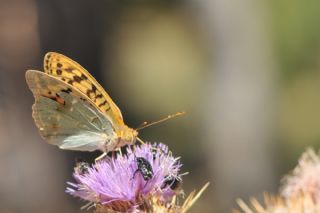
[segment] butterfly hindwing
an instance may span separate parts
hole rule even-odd
[[[68,84],[58,79],[40,71],[29,70],[26,74],[27,82],[35,97],[35,103],[33,106],[33,117],[42,137],[49,143],[58,146],[63,149],[86,151],[93,151],[99,149],[103,149],[103,146],[113,137],[114,131],[112,127],[112,122],[99,111],[88,98],[75,88],[72,87]]]
[[[89,72],[76,62],[69,58],[61,54],[53,52],[50,52],[45,55],[44,62],[44,71],[49,74],[55,77],[76,88],[81,92],[89,99],[90,99],[99,110],[111,119],[114,124],[123,124],[123,120],[121,112],[119,109],[102,87],[94,78]]]

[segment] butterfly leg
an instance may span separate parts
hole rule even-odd
[[[113,161],[115,158],[115,151],[111,151],[111,157]]]
[[[105,151],[104,153],[103,153],[95,159],[95,163],[96,162],[104,158],[107,154]]]
[[[144,189],[145,187],[148,183],[149,180],[148,179],[143,187]]]
[[[145,144],[145,142],[141,139],[139,137],[136,138],[141,144]]]
[[[122,151],[120,147],[118,149],[120,156],[122,156]]]

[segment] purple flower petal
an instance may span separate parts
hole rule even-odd
[[[179,172],[182,165],[179,161],[179,158],[174,158],[166,145],[162,144],[153,144],[147,143],[140,146],[127,147],[126,154],[121,155],[119,154],[113,158],[109,157],[99,161],[90,167],[83,173],[76,169],[73,175],[77,183],[68,182],[69,187],[67,187],[66,192],[72,195],[88,201],[104,205],[113,205],[116,203],[122,206],[124,202],[131,208],[138,205],[144,200],[152,196],[157,196],[158,199],[165,202],[171,199],[177,193],[170,189],[170,185],[163,187],[165,181],[167,176],[179,177]],[[137,157],[141,157],[149,162],[153,172],[152,177],[146,181],[139,170],[138,171]]]

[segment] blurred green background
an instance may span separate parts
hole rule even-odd
[[[27,69],[42,69],[43,55],[49,51],[59,52],[70,57],[88,69],[101,83],[122,111],[126,122],[131,127],[136,127],[144,121],[151,121],[178,111],[187,111],[187,115],[143,130],[139,133],[145,141],[165,142],[175,155],[180,156],[184,165],[182,172],[191,172],[184,179],[184,189],[187,194],[194,189],[199,189],[209,180],[211,185],[190,212],[230,212],[236,205],[235,199],[240,197],[246,200],[252,196],[260,197],[265,190],[276,194],[281,177],[294,167],[299,156],[307,146],[320,147],[320,2],[315,0],[271,1],[179,0],[139,1],[135,0],[99,1],[0,0],[0,159],[2,171],[0,177],[0,212],[78,212],[83,203],[65,194],[66,181],[71,181],[75,157],[93,159],[99,154],[64,151],[46,144],[40,137],[31,116],[31,106],[34,100],[25,82],[24,75]]]

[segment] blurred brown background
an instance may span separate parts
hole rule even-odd
[[[0,159],[1,164],[0,187],[0,212],[78,212],[82,202],[65,194],[66,181],[70,181],[75,157],[93,158],[99,154],[64,151],[43,142],[39,135],[31,117],[32,96],[25,82],[24,75],[27,69],[42,69],[43,55],[50,50],[67,55],[88,69],[102,84],[122,111],[126,122],[131,127],[136,127],[145,120],[154,120],[175,112],[185,110],[187,115],[141,131],[140,135],[145,141],[166,142],[176,156],[182,156],[183,172],[191,172],[183,179],[186,194],[210,181],[211,185],[190,212],[229,212],[236,206],[235,197],[247,199],[251,196],[261,196],[263,191],[277,192],[280,178],[294,166],[298,157],[307,146],[320,147],[320,1],[285,0],[281,1],[169,0],[130,1],[126,0],[102,1],[0,0]]]

